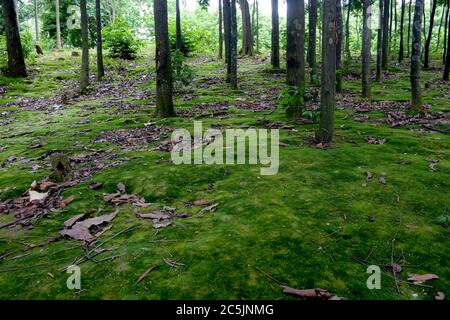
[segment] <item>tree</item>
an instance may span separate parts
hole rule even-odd
[[[320,113],[320,124],[316,139],[318,143],[327,144],[332,142],[333,137],[335,98],[336,68],[336,32],[335,28],[336,24],[336,0],[330,0],[328,1],[323,1],[322,40],[322,61],[321,84]]]
[[[256,41],[256,51],[259,55],[260,51],[260,44],[259,25],[259,4],[258,0],[254,0],[254,13],[256,13],[256,24],[254,25],[255,27]]]
[[[97,51],[97,76],[98,80],[102,80],[104,77],[104,66],[103,62],[102,41],[102,26],[101,11],[100,0],[95,0],[96,12],[96,31],[97,39],[96,43]]]
[[[431,41],[434,23],[435,14],[436,10],[437,0],[433,0],[432,5],[432,7],[430,17],[430,22],[428,36],[426,40],[424,51],[424,68],[429,68],[429,54]]]
[[[254,41],[249,8],[248,0],[239,0],[241,10],[242,24],[242,54],[252,56],[253,52]]]
[[[176,115],[174,110],[172,93],[173,89],[170,49],[168,31],[168,21],[167,0],[154,0],[155,30],[156,54],[155,52],[156,70],[156,116],[163,117],[172,117]]]
[[[352,0],[348,0],[347,7],[346,29],[346,41],[345,46],[346,60],[346,64],[349,64],[351,59],[350,42],[350,15],[352,8]]]
[[[223,57],[223,21],[222,4],[222,0],[218,0],[219,19],[219,23],[218,21],[219,27],[219,59],[222,59]]]
[[[61,41],[61,36],[60,17],[60,7],[59,0],[55,0],[55,4],[56,20],[56,47],[59,51],[60,50],[62,46]]]
[[[424,0],[416,0],[415,5],[414,18],[413,23],[411,59],[411,68],[410,77],[412,93],[411,105],[411,109],[415,111],[422,111],[422,99],[420,83],[420,67],[421,45],[422,14],[424,7]]]
[[[279,26],[279,17],[278,4],[278,0],[273,0],[271,1],[272,9],[272,22],[271,45],[271,63],[273,68],[275,69],[279,69],[280,67],[280,59]]]
[[[304,30],[305,26],[304,9],[304,2],[295,0],[287,0],[287,45],[286,54],[287,76],[287,85],[299,87],[303,90],[305,85],[304,74]]]
[[[35,29],[35,39],[38,44],[40,40],[39,23],[39,15],[38,0],[34,0],[34,11]]]
[[[5,27],[6,44],[7,48],[8,64],[8,74],[12,76],[25,77],[27,76],[25,61],[20,37],[18,21],[16,7],[13,0],[2,0],[2,8]]]
[[[230,61],[231,59],[231,5],[230,0],[223,0],[223,4],[224,24],[225,46],[225,61],[227,65],[226,79],[225,79],[227,83],[230,83],[231,77]]]
[[[341,0],[336,0],[336,19],[337,27],[336,25],[337,32],[337,36],[336,59],[336,91],[339,93],[343,92],[342,91],[342,77],[341,62],[342,50],[343,32],[343,28],[342,7]]]
[[[447,6],[445,22],[444,33],[444,43],[443,58],[443,62],[445,65],[446,57],[447,47],[447,43],[445,39],[447,38],[447,32],[448,34],[447,27],[450,25],[449,20],[450,2],[450,0],[447,1]]]
[[[403,61],[404,57],[404,24],[405,6],[405,0],[402,0],[401,8],[401,12],[400,31],[400,39],[399,56],[398,60],[400,64]]]
[[[389,54],[389,23],[390,11],[389,9],[390,5],[390,1],[388,0],[384,0],[383,24],[383,39],[382,37],[383,42],[382,51],[382,68],[383,70],[387,70],[388,66]]]
[[[81,68],[80,87],[81,93],[85,93],[89,84],[89,47],[88,22],[87,5],[86,0],[80,0],[81,29],[82,45],[82,61]]]
[[[236,4],[236,0],[231,0],[230,7],[230,30],[231,28],[230,35],[230,62],[229,60],[230,68],[230,82],[233,89],[237,89],[238,85],[237,72],[237,40],[238,42],[237,33],[237,19]]]
[[[176,0],[176,48],[177,50],[181,50],[182,46],[182,37],[181,24],[180,9],[180,5],[179,0]]]
[[[409,7],[408,12],[409,10],[408,17],[408,26],[407,43],[407,55],[409,58],[410,52],[410,47],[411,31],[411,21],[412,5],[412,1],[414,0],[410,0],[409,3]]]
[[[309,3],[309,25],[308,23],[309,28],[308,49],[308,62],[310,69],[310,78],[311,84],[315,85],[317,82],[317,73],[316,50],[316,39],[317,17],[317,0],[310,0]]]
[[[382,33],[383,18],[384,0],[379,0],[379,20],[377,32],[377,51],[376,72],[376,80],[377,82],[381,81],[382,75],[382,61],[383,39],[383,31]]]
[[[445,64],[443,76],[443,80],[449,81],[450,65],[450,23],[447,23],[448,27],[447,36],[447,50]],[[449,1],[447,9],[447,21],[448,19],[448,7],[450,7],[450,1]]]
[[[362,98],[370,98],[371,93],[370,74],[371,47],[371,14],[370,10],[371,0],[363,0],[363,28],[362,51]]]

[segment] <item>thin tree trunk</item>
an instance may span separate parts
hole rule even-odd
[[[294,86],[304,89],[305,84],[304,73],[304,32],[305,28],[304,5],[304,1],[292,0],[287,0],[287,44],[286,55],[287,77],[287,85]]]
[[[26,68],[19,30],[16,7],[13,0],[2,0],[2,8],[5,27],[6,44],[7,48],[8,62],[8,74],[12,76],[16,76],[23,77],[27,76]]]
[[[96,23],[97,41],[96,45],[97,49],[97,76],[98,80],[102,80],[104,77],[104,66],[103,62],[102,41],[102,26],[101,11],[101,7],[100,0],[95,0],[96,12]]]
[[[222,59],[223,57],[223,21],[222,4],[222,0],[218,0],[219,12],[219,23],[218,21],[219,27],[219,59]]]
[[[323,1],[323,17],[322,21],[323,25],[322,48],[322,61],[321,84],[320,115],[320,124],[316,139],[318,143],[326,144],[332,142],[333,138],[334,124],[335,94],[336,72],[336,0]]]
[[[155,57],[156,63],[156,116],[163,117],[171,117],[176,115],[174,110],[172,93],[173,89],[171,66],[171,60],[168,30],[168,23],[167,0],[154,0],[155,29],[156,51]]]
[[[231,58],[230,60],[231,54],[231,9],[230,0],[223,0],[223,4],[224,24],[225,46],[225,61],[227,65],[227,70],[225,80],[228,84],[230,82],[231,74],[230,64]]]
[[[429,68],[429,56],[431,41],[434,23],[435,14],[436,10],[437,0],[433,0],[431,12],[430,16],[430,20],[428,36],[426,40],[425,46],[424,59],[424,67],[425,69]]]
[[[362,49],[362,97],[369,99],[371,95],[370,71],[371,49],[371,23],[370,0],[363,0],[363,26]]]
[[[336,89],[337,93],[341,93],[342,91],[342,70],[341,66],[342,54],[343,29],[342,6],[341,0],[336,0],[336,10],[337,36],[336,59]]]
[[[237,68],[237,24],[236,0],[231,0],[230,11],[230,25],[231,29],[230,36],[230,82],[233,89],[238,89]]]
[[[309,15],[309,28],[308,51],[308,61],[310,69],[311,84],[316,85],[317,83],[317,75],[316,40],[317,18],[317,0],[310,0]]]
[[[389,59],[389,25],[390,9],[390,1],[388,0],[384,0],[383,24],[383,38],[382,59],[382,67],[383,71],[388,69]]]
[[[412,49],[411,56],[411,70],[410,77],[412,93],[411,105],[411,109],[417,111],[422,111],[422,97],[420,83],[420,71],[421,41],[422,17],[424,4],[424,0],[416,0],[415,7],[413,29]]]
[[[445,64],[443,76],[443,80],[449,81],[450,65],[450,23],[447,23],[448,27],[447,34],[447,50]],[[447,5],[447,22],[448,20],[448,12],[450,5],[450,0],[449,3]]]
[[[436,48],[439,49],[441,36],[441,30],[442,28],[445,15],[445,11],[446,3],[444,3],[441,14],[441,17],[438,30],[437,43]],[[445,38],[444,41],[445,43]]]
[[[409,3],[408,23],[408,27],[407,44],[407,54],[408,58],[410,54],[410,43],[411,37],[411,23],[412,5],[412,1],[414,0],[410,0]]]
[[[280,67],[280,59],[279,26],[279,17],[278,4],[278,0],[273,0],[271,1],[272,7],[272,24],[271,47],[271,61],[273,69],[279,69]]]
[[[383,34],[382,30],[383,20],[384,0],[379,0],[379,13],[378,20],[379,20],[377,32],[377,51],[376,72],[376,82],[380,82],[382,78],[382,50]]]
[[[35,30],[35,39],[37,43],[40,42],[39,22],[39,13],[38,4],[38,0],[34,0],[34,10]]]
[[[405,0],[402,0],[401,11],[400,31],[400,41],[399,56],[398,60],[400,64],[403,61],[404,57],[404,24],[405,6]]]
[[[60,50],[62,46],[61,39],[60,17],[60,7],[59,0],[55,0],[55,4],[56,20],[56,49],[59,50]]]
[[[345,47],[346,57],[346,63],[349,64],[350,64],[351,57],[350,46],[350,15],[352,6],[352,2],[353,1],[349,0],[347,6],[347,10],[346,29],[346,43]]]
[[[253,35],[251,24],[250,12],[249,7],[248,0],[239,0],[241,10],[242,22],[242,54],[252,56],[253,54],[253,48],[254,44]]]
[[[256,10],[256,51],[259,55],[260,51],[260,40],[259,23],[259,4],[258,0],[255,0]]]
[[[182,37],[181,24],[180,9],[180,5],[179,1],[181,0],[176,0],[176,48],[177,50],[181,50],[182,48]]]
[[[389,47],[391,50],[392,36],[393,23],[394,5],[394,1],[397,1],[395,0],[390,0],[390,6],[389,27]]]
[[[447,48],[448,48],[446,39],[447,37],[448,29],[447,31],[447,26],[450,25],[449,17],[450,5],[450,0],[448,0],[447,5],[446,16],[445,20],[444,37],[444,42],[443,59],[443,64],[445,64],[446,58]]]
[[[82,59],[81,70],[80,85],[80,89],[82,93],[86,93],[87,88],[89,84],[89,49],[88,22],[87,5],[86,0],[80,0],[81,25],[82,47]]]

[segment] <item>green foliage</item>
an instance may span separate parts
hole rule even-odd
[[[27,59],[33,59],[35,55],[34,53],[35,51],[35,44],[33,36],[30,32],[23,32],[21,35],[21,42],[23,50],[24,57]],[[6,40],[5,36],[0,34],[0,67],[3,71],[7,66],[7,53]]]
[[[110,53],[113,58],[119,58],[129,60],[133,60],[136,58],[139,47],[143,44],[135,38],[130,28],[125,21],[119,19],[105,27],[103,29],[104,44],[105,48],[109,49]]]
[[[186,86],[194,79],[194,74],[192,70],[185,62],[186,59],[183,53],[179,50],[174,50],[176,51],[172,51],[171,57],[172,63],[172,72],[173,82],[175,87],[181,87]]]
[[[7,51],[6,45],[6,41],[5,36],[0,34],[0,67],[2,70],[6,67],[7,63],[7,54],[6,49]]]
[[[281,98],[278,102],[278,106],[284,108],[299,107],[303,107],[304,105],[304,87],[303,89],[298,87],[290,86],[286,86],[281,94]]]

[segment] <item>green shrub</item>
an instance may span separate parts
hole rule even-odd
[[[33,59],[35,56],[35,44],[33,36],[30,32],[25,32],[21,34],[21,42],[23,50],[24,57],[27,59]],[[4,35],[0,35],[0,68],[4,72],[6,70],[8,61],[7,53],[6,38]]]
[[[175,50],[171,52],[172,72],[173,82],[175,87],[181,87],[186,86],[194,79],[194,74],[192,70],[185,62],[185,57],[183,53],[179,50]]]
[[[109,50],[110,54],[113,58],[119,58],[129,60],[134,60],[136,57],[140,46],[142,45],[140,41],[135,38],[130,28],[124,21],[119,19],[103,28],[104,47]]]

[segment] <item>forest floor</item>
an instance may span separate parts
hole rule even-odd
[[[175,91],[175,104],[179,118],[160,120],[152,117],[155,101],[154,62],[148,55],[133,62],[107,60],[107,79],[99,83],[92,76],[92,90],[85,96],[76,95],[80,59],[69,52],[57,52],[38,58],[28,79],[0,78],[0,299],[290,299],[273,279],[299,289],[320,287],[347,299],[433,299],[439,290],[450,296],[449,194],[450,188],[449,85],[440,81],[441,71],[436,69],[423,72],[424,100],[428,107],[426,117],[406,113],[410,94],[408,66],[398,66],[386,73],[384,83],[373,83],[373,101],[369,103],[359,99],[360,77],[358,68],[344,77],[344,93],[337,98],[335,143],[329,148],[312,143],[317,123],[287,120],[282,109],[275,107],[284,85],[284,74],[269,72],[268,62],[253,58],[239,59],[240,89],[231,91],[223,79],[224,67],[222,62],[208,56],[189,59],[196,76],[189,86]],[[193,119],[203,120],[203,128],[280,128],[280,167],[277,176],[260,176],[260,165],[175,165],[170,162],[170,153],[164,150],[172,128],[193,128]],[[117,209],[119,214],[97,236],[93,246],[86,248],[80,241],[59,237],[65,221],[81,213],[97,216],[112,213]],[[62,186],[45,182],[51,173],[48,150],[65,150],[74,168],[73,183]],[[152,212],[165,206],[171,216],[170,225],[155,230],[152,220],[138,218],[139,214]],[[66,268],[80,258],[81,290],[68,290]],[[369,290],[366,285],[368,264],[382,267],[381,290]],[[48,196],[38,206],[28,203],[28,191],[34,180],[39,194],[50,189]],[[407,281],[409,274],[437,274],[439,279],[415,285]],[[316,89],[309,89],[308,109],[315,110],[319,104]],[[119,182],[125,186],[126,191],[105,200],[104,195],[114,193]],[[116,207],[109,202],[118,195],[125,203]],[[32,217],[11,224],[19,217]],[[394,281],[392,268],[398,272]]]

